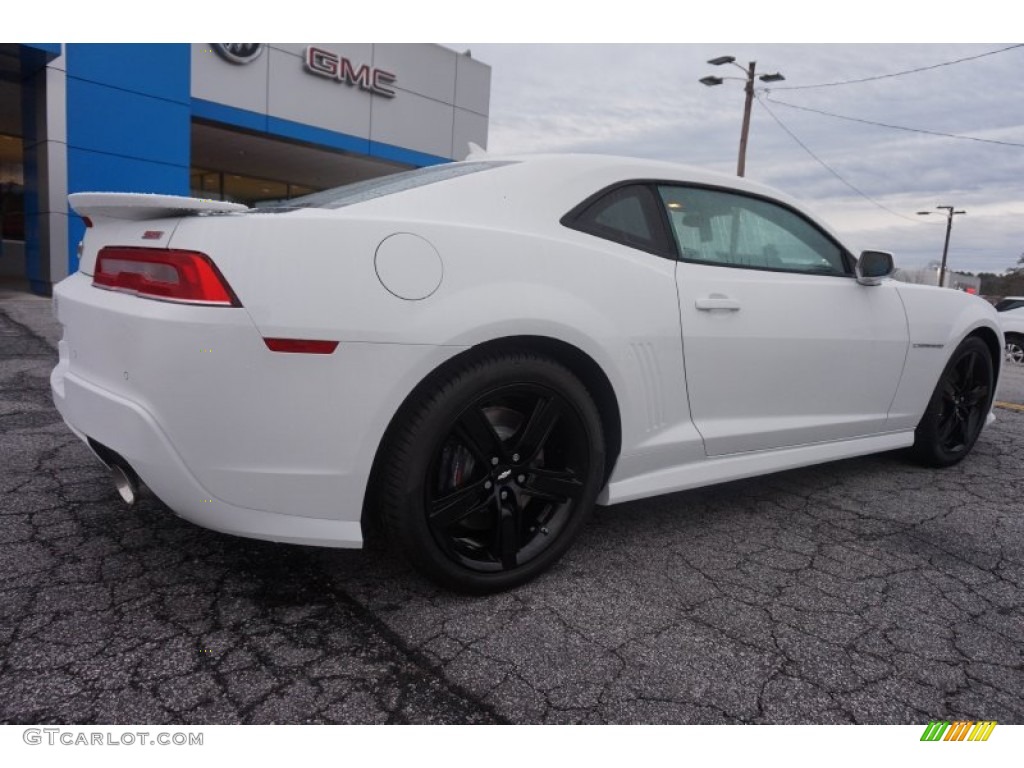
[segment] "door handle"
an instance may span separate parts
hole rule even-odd
[[[733,311],[737,311],[741,308],[739,302],[725,295],[716,293],[705,297],[696,299],[695,305],[698,310],[707,311],[718,310]]]

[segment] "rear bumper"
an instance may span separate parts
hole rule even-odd
[[[92,438],[123,457],[146,485],[178,515],[204,527],[246,537],[320,546],[357,547],[362,544],[361,521],[367,482],[379,442],[399,404],[424,375],[461,348],[343,341],[332,355],[281,354],[269,351],[246,310],[176,305],[93,288],[87,276],[75,274],[55,287],[55,301],[64,335],[50,382],[54,401],[65,422],[81,439]]]
[[[55,405],[69,428],[84,441],[90,437],[120,453],[155,495],[181,517],[201,526],[226,533],[275,541],[338,547],[360,547],[362,542],[360,520],[342,520],[304,517],[237,506],[215,496],[192,474],[153,417],[141,406],[93,384],[69,372],[66,357],[66,342],[60,343],[61,361],[51,374],[51,387]]]

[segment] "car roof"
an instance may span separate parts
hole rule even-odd
[[[749,179],[686,164],[660,160],[612,155],[581,153],[541,153],[537,154],[481,155],[470,158],[489,161],[521,163],[540,169],[585,172],[602,172],[610,176],[618,176],[624,179],[644,179],[688,182],[733,188],[767,196],[787,199],[787,195],[779,190]]]
[[[739,191],[776,200],[803,212],[840,242],[844,241],[814,210],[811,202],[798,199],[774,187],[745,178],[690,165],[661,160],[585,153],[492,154],[479,153],[469,156],[468,161],[485,161],[510,164],[504,170],[510,175],[520,176],[522,181],[532,178],[533,185],[547,185],[550,192],[564,198],[557,203],[567,210],[603,188],[627,181],[660,181],[693,184]]]

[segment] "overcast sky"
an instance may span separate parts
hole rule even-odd
[[[1004,44],[682,45],[453,44],[492,66],[489,151],[501,153],[555,151],[598,152],[670,160],[734,173],[743,106],[742,81],[709,88],[697,82],[705,74],[744,76],[734,66],[712,67],[705,60],[731,54],[743,65],[756,59],[758,73],[782,71],[786,82],[759,85],[772,88],[762,98],[882,123],[1019,144],[1011,146],[948,138],[866,125],[798,110],[766,100],[767,105],[792,133],[842,178],[893,213],[858,195],[807,154],[755,100],[747,162],[747,177],[777,187],[811,205],[855,250],[874,248],[894,250],[899,267],[922,266],[941,257],[945,219],[941,216],[916,217],[915,212],[949,204],[968,211],[954,220],[949,260],[951,269],[1000,272],[1015,263],[1024,246],[1024,47],[927,71],[863,83],[808,89],[794,87],[865,78],[924,67],[1008,47]]]

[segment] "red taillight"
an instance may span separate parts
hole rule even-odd
[[[315,354],[332,354],[340,342],[336,341],[301,339],[275,338],[264,338],[265,344],[271,351],[280,352]]]
[[[93,281],[95,286],[167,301],[208,305],[241,307],[240,303],[215,265],[205,254],[191,251],[126,247],[104,247],[98,254]]]

